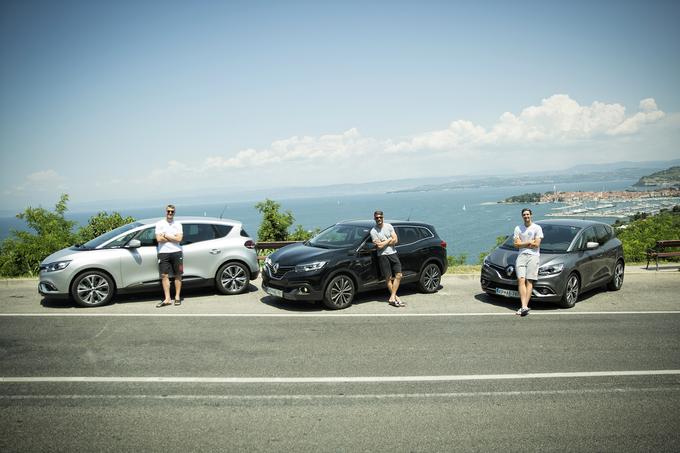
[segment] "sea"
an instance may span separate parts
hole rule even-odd
[[[341,220],[371,219],[374,210],[384,210],[386,220],[417,220],[432,224],[442,239],[447,242],[448,255],[458,257],[465,254],[467,264],[477,264],[480,254],[492,250],[498,237],[512,234],[514,227],[521,222],[521,209],[525,207],[532,209],[535,220],[547,218],[546,214],[553,212],[561,203],[510,204],[498,202],[512,196],[530,192],[567,191],[615,191],[628,189],[636,180],[612,181],[562,184],[558,187],[543,184],[503,187],[467,188],[435,191],[380,193],[357,195],[315,197],[311,188],[308,198],[278,199],[274,196],[270,198],[281,204],[281,211],[290,211],[295,218],[294,226],[299,224],[306,230],[322,229]],[[178,215],[222,217],[241,221],[249,235],[255,239],[262,217],[255,207],[256,201],[219,203],[176,205]],[[164,206],[116,210],[123,216],[131,216],[136,219],[159,217],[164,216]],[[25,223],[15,217],[0,217],[0,240],[4,240],[13,230],[27,230]],[[95,211],[83,212],[67,212],[66,217],[84,226]],[[594,219],[612,224],[616,218],[602,217]]]

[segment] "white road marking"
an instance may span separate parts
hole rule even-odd
[[[675,392],[680,391],[680,387],[655,387],[651,388],[628,388],[594,389],[551,390],[501,391],[422,393],[353,394],[312,394],[290,395],[283,394],[271,395],[248,395],[192,394],[148,395],[132,394],[128,395],[120,394],[113,395],[109,394],[91,395],[82,394],[60,395],[47,394],[43,395],[0,395],[0,400],[98,400],[102,399],[115,400],[135,399],[142,400],[230,400],[234,401],[245,400],[263,400],[267,401],[276,400],[355,399],[359,400],[376,399],[404,399],[411,398],[415,399],[440,398],[492,397],[537,396],[579,395],[596,394],[609,394]]]
[[[269,384],[289,383],[294,384],[319,383],[373,383],[396,382],[439,382],[532,379],[579,378],[602,377],[647,376],[670,375],[680,375],[680,370],[637,370],[633,371],[601,371],[579,372],[532,373],[474,375],[399,376],[361,376],[353,377],[349,376],[327,377],[159,377],[115,377],[97,376],[15,377],[0,377],[0,383],[147,383],[203,383],[248,384],[254,383]]]
[[[259,318],[293,318],[346,317],[350,318],[363,317],[462,317],[485,316],[516,316],[514,311],[500,313],[496,312],[450,313],[340,313],[333,312],[329,313],[233,313],[164,313],[160,314],[152,313],[0,313],[0,317],[160,317],[184,317],[227,318],[231,317],[240,318],[246,317]],[[598,311],[594,312],[556,311],[540,311],[532,310],[530,317],[543,316],[578,316],[601,315],[648,315],[671,314],[680,314],[680,310],[638,311]]]

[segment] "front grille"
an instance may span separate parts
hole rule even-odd
[[[274,269],[270,264],[266,264],[265,269],[270,278],[277,279],[282,279],[287,272],[294,270],[294,266],[279,266],[275,272]]]
[[[514,265],[512,266],[513,270],[511,274],[509,276],[506,272],[507,267],[503,267],[495,264],[493,263],[488,263],[490,267],[496,271],[502,278],[507,279],[516,279],[516,274],[515,270]]]

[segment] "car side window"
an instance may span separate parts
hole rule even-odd
[[[227,236],[232,229],[234,227],[226,225],[216,224],[212,226],[215,229],[216,233],[216,237],[219,238]]]
[[[395,231],[398,237],[399,245],[406,245],[414,243],[421,239],[420,234],[417,227],[395,227]]]
[[[598,242],[597,239],[597,235],[594,227],[589,227],[589,228],[585,230],[582,236],[582,241],[580,247],[582,250],[586,249],[587,243],[588,242]]]
[[[182,224],[183,230],[183,240],[181,241],[181,245],[185,245],[215,239],[216,237],[216,231],[211,224]]]
[[[123,246],[138,232],[134,231],[120,237],[117,239],[107,244],[106,248],[118,248]]]
[[[139,232],[135,238],[139,240],[142,246],[156,246],[157,244],[155,233],[155,226],[144,229]]]
[[[434,237],[433,233],[428,229],[426,228],[421,228],[423,227],[419,228],[418,227],[419,236],[420,234],[420,239],[426,239]]]
[[[604,245],[609,239],[609,235],[607,229],[606,231],[605,225],[595,225],[595,229],[597,237],[597,241],[600,245]]]

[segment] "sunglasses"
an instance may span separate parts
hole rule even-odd
[[[374,219],[381,219],[384,217],[382,216],[375,216]]]
[[[169,210],[165,212],[168,214],[173,214],[176,212],[173,210]]]

